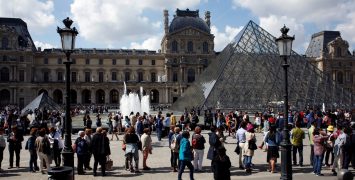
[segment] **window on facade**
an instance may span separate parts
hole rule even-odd
[[[20,82],[24,82],[25,76],[25,71],[23,70],[19,70],[19,80]]]
[[[344,80],[343,73],[342,72],[338,72],[337,75],[337,81],[339,84],[343,84]]]
[[[0,80],[1,82],[5,82],[9,81],[9,75],[10,73],[8,68],[4,67],[1,69],[0,76]]]
[[[48,64],[48,58],[44,58],[44,64]]]
[[[50,72],[47,71],[43,72],[43,80],[44,82],[48,82],[49,80],[49,73]]]
[[[173,82],[177,82],[178,80],[178,73],[177,72],[173,72]]]
[[[157,73],[153,72],[151,74],[151,82],[156,82],[156,74]]]
[[[90,72],[85,72],[85,82],[90,82]]]
[[[208,53],[208,44],[209,43],[205,42],[203,44],[203,53]]]
[[[156,61],[154,60],[152,60],[151,63],[151,65],[156,65]]]
[[[2,49],[7,49],[9,44],[8,38],[7,37],[3,37],[2,40]]]
[[[103,82],[104,80],[104,72],[99,72],[99,82]]]
[[[130,60],[128,59],[125,60],[125,65],[130,65]]]
[[[117,81],[117,72],[113,72],[111,73],[112,79],[112,81]]]
[[[138,82],[142,82],[143,80],[143,72],[138,72]]]
[[[139,59],[138,63],[139,65],[143,65],[143,60],[141,59]]]
[[[7,61],[7,56],[5,54],[2,59],[4,60],[2,61]]]
[[[77,82],[77,72],[71,72],[71,81],[73,82]]]
[[[63,64],[62,59],[63,58],[58,58],[57,60],[57,64]]]
[[[73,58],[72,60],[72,64],[76,64],[76,59]]]
[[[130,72],[125,72],[125,82],[126,82],[130,81]]]
[[[189,41],[187,45],[187,51],[189,52],[193,52],[193,42],[191,41]]]
[[[188,80],[187,78],[188,82],[189,83],[196,81],[195,80],[195,70],[193,69],[189,69],[188,72]]]
[[[20,62],[24,62],[24,56],[20,56]]]
[[[112,59],[112,65],[116,65],[117,63],[116,59]]]
[[[86,65],[89,65],[90,63],[90,59],[86,59],[85,62]]]
[[[178,50],[178,44],[176,40],[175,39],[172,43],[172,52],[177,52]]]
[[[99,59],[99,65],[103,65],[103,59]]]
[[[342,56],[341,51],[342,49],[339,47],[337,47],[336,53],[337,57],[341,57]]]
[[[57,80],[59,81],[63,81],[63,72],[59,71],[58,73],[57,71]]]

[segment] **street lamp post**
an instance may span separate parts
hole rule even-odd
[[[66,65],[66,102],[65,123],[64,121],[65,129],[65,138],[64,147],[62,153],[64,166],[74,167],[74,153],[72,147],[71,137],[72,125],[70,110],[70,66],[72,63],[70,59],[70,54],[74,51],[75,45],[75,39],[78,33],[78,32],[75,27],[72,28],[70,27],[73,22],[68,16],[67,18],[63,20],[63,22],[65,26],[65,28],[60,29],[62,28],[57,27],[57,32],[60,34],[62,47],[63,52],[65,52],[67,60],[67,61],[63,63]]]
[[[292,180],[292,171],[291,152],[291,148],[292,146],[289,138],[288,119],[288,74],[287,69],[289,66],[287,59],[291,54],[292,48],[292,43],[294,39],[294,35],[293,37],[287,35],[289,28],[287,28],[284,24],[284,27],[280,29],[282,34],[278,39],[277,37],[276,42],[278,46],[280,57],[283,58],[284,62],[285,63],[281,66],[284,68],[284,80],[285,80],[284,84],[285,88],[284,103],[284,125],[281,145],[281,175],[280,179],[285,180]]]

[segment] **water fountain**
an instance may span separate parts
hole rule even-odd
[[[133,112],[135,113],[138,112],[141,114],[143,114],[143,112],[150,113],[150,108],[149,95],[143,95],[143,87],[140,87],[140,98],[139,95],[133,92],[129,92],[131,93],[127,94],[127,89],[125,81],[124,83],[124,93],[121,98],[120,103],[120,110],[123,116],[129,116],[130,113]]]

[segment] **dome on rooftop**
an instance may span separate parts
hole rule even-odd
[[[210,29],[206,22],[198,16],[198,11],[188,11],[190,10],[185,11],[177,10],[177,14],[172,21],[169,28],[169,33],[172,33],[187,27],[192,27],[200,30],[207,33],[210,33]]]

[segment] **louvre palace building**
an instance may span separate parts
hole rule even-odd
[[[72,105],[80,104],[85,105],[95,104],[102,105],[117,106],[124,91],[124,82],[126,83],[128,92],[139,92],[141,86],[144,90],[144,94],[149,94],[151,105],[172,105],[199,76],[213,62],[218,60],[218,53],[214,49],[214,36],[211,32],[210,12],[206,11],[201,19],[198,10],[194,11],[188,9],[184,10],[177,9],[171,21],[169,21],[169,14],[168,10],[163,10],[164,32],[161,42],[161,49],[157,50],[133,49],[108,49],[96,48],[88,49],[78,47],[71,56],[71,88],[70,93]],[[0,18],[0,106],[15,104],[22,108],[41,93],[46,93],[59,104],[64,104],[65,86],[65,55],[60,48],[44,49],[35,46],[24,21],[16,18]],[[309,46],[305,54],[308,60],[324,72],[332,79],[342,85],[354,95],[355,87],[354,77],[355,73],[354,52],[350,53],[348,43],[341,38],[340,32],[334,31],[323,31],[313,35]]]

